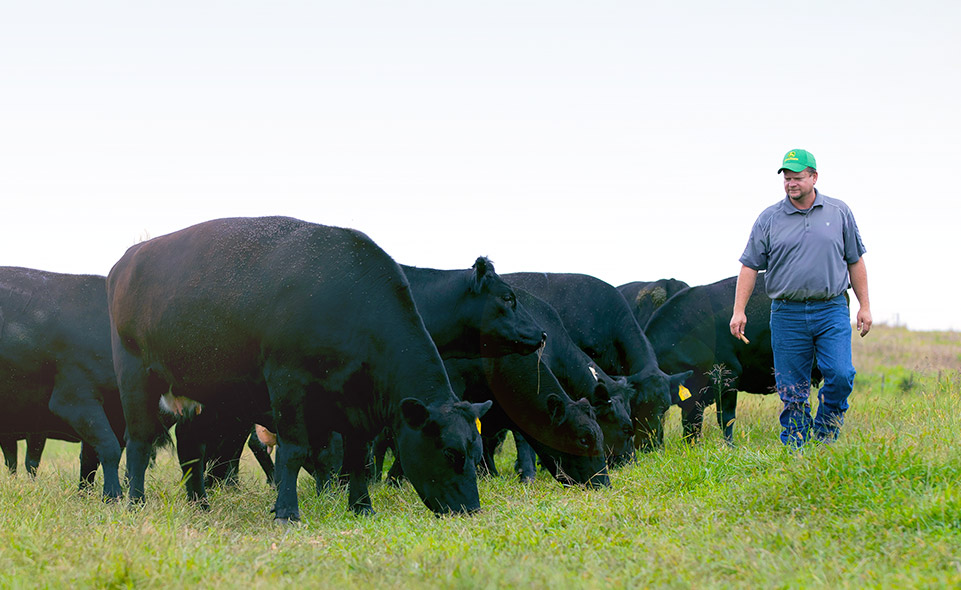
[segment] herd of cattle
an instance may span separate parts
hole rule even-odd
[[[747,343],[731,338],[728,327],[734,299],[734,278],[692,288],[674,279],[614,286],[584,274],[529,273],[497,274],[489,260],[480,256],[468,270],[436,270],[399,265],[363,233],[281,217],[220,219],[203,223],[131,246],[106,276],[74,275],[0,266],[0,442],[8,469],[16,471],[17,440],[27,439],[26,470],[35,473],[46,438],[81,442],[80,486],[90,486],[100,465],[105,499],[123,496],[118,464],[125,447],[129,501],[142,503],[147,466],[173,426],[188,497],[203,504],[212,479],[235,480],[241,451],[248,445],[277,487],[276,520],[298,520],[297,476],[304,467],[322,484],[335,470],[347,478],[349,509],[361,514],[372,511],[368,488],[371,456],[393,450],[392,478],[405,477],[435,513],[479,510],[477,467],[496,474],[492,455],[508,430],[514,434],[520,478],[532,478],[537,462],[563,484],[608,486],[608,470],[632,459],[635,450],[651,450],[663,445],[663,417],[672,404],[680,407],[684,436],[699,436],[705,407],[717,403],[719,425],[730,442],[738,391],[766,394],[775,390],[763,273],[748,308]],[[252,433],[255,424],[277,433],[275,463]]]

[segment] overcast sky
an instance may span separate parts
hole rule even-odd
[[[864,238],[874,320],[919,329],[961,329],[958,220],[961,81],[961,3],[940,0],[771,2],[593,1],[194,2],[2,2],[0,13],[0,264],[64,272],[105,274],[131,244],[212,218],[279,214],[363,230],[400,263],[437,268],[467,268],[479,254],[490,256],[499,272],[527,270],[589,273],[613,284],[670,277],[701,285],[734,275],[751,226],[761,210],[784,196],[777,169],[786,150],[799,147],[813,152],[819,164],[818,190],[849,203]]]

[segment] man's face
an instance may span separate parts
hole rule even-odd
[[[817,173],[808,171],[796,172],[784,170],[783,175],[784,186],[786,194],[794,201],[801,201],[808,197],[813,193],[815,184],[817,177]]]

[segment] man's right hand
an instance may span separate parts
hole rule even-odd
[[[735,310],[730,321],[730,329],[732,336],[740,340],[745,340],[744,333],[747,322],[747,318],[744,311]]]

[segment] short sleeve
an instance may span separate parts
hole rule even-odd
[[[743,265],[756,270],[766,270],[768,266],[769,244],[766,216],[762,214],[755,222],[740,261]]]
[[[847,264],[853,264],[857,262],[866,251],[863,243],[853,214],[849,208],[845,208],[843,235],[844,243],[844,256]]]

